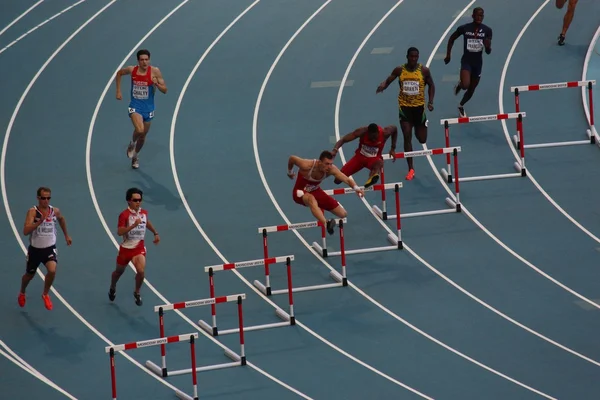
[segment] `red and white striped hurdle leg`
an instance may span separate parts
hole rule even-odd
[[[511,87],[511,91],[515,93],[515,108],[516,112],[520,112],[520,92],[535,91],[553,89],[587,87],[588,97],[590,108],[589,124],[591,129],[586,130],[587,139],[570,141],[553,142],[530,144],[523,144],[522,131],[517,121],[517,135],[513,135],[512,139],[515,146],[518,150],[555,147],[560,147],[578,145],[596,144],[600,146],[598,139],[597,132],[595,135],[593,107],[593,86],[597,82],[594,80],[587,80],[585,81],[578,81],[542,84]]]
[[[176,391],[176,396],[186,396],[181,398],[198,400],[197,380],[196,371],[195,341],[198,337],[198,333],[192,333],[179,335],[141,341],[105,347],[105,352],[110,354],[111,382],[112,399],[117,400],[116,383],[115,356],[115,352],[123,351],[127,351],[140,348],[160,345],[163,346],[164,344],[181,342],[189,340],[191,353],[191,363],[192,367],[189,371],[192,373],[193,389],[193,398],[180,391]]]
[[[447,143],[449,143],[449,125],[493,121],[508,120],[513,119],[517,120],[517,124],[521,141],[523,141],[523,125],[522,121],[526,114],[525,112],[520,112],[516,113],[512,113],[498,114],[460,118],[444,119],[440,121],[445,128],[447,135]],[[512,173],[466,177],[461,177],[460,182],[501,179],[526,176],[525,159],[524,149],[521,149],[521,162],[514,162],[513,167],[518,172]],[[452,179],[449,170],[443,169],[441,171],[443,177],[448,181]],[[450,205],[454,202],[450,199],[446,199],[447,203]],[[457,206],[457,211],[460,211],[460,207]],[[457,176],[455,179],[459,179]]]
[[[288,266],[288,274],[291,274],[291,263],[294,259],[293,255],[274,257],[269,257],[268,252],[266,236],[264,236],[263,241],[264,248],[263,251],[265,258],[261,259],[224,264],[213,265],[205,267],[205,272],[208,272],[209,278],[209,288],[211,297],[215,296],[215,283],[214,272],[223,271],[264,265],[266,268],[265,272],[266,274],[267,287],[263,294],[270,296],[271,291],[268,266],[273,264],[286,263]],[[287,326],[296,324],[293,315],[293,303],[290,301],[290,312],[289,314],[279,307],[275,308],[275,314],[285,322],[258,325],[243,327],[247,331],[252,331]],[[211,307],[212,321],[212,329],[208,324],[202,320],[198,321],[201,327],[214,336],[230,334],[238,332],[239,328],[218,331],[216,317],[216,308],[213,304]],[[288,282],[291,282],[291,276],[288,276]]]
[[[193,369],[186,369],[169,371],[167,367],[166,356],[166,350],[163,343],[161,346],[161,365],[160,367],[150,360],[146,361],[146,367],[159,376],[164,377],[180,375],[197,372],[227,368],[246,364],[246,360],[244,355],[243,332],[243,326],[240,332],[240,347],[241,351],[240,356],[227,348],[224,354],[235,362],[197,367]],[[239,306],[238,312],[242,313],[241,306],[242,300],[246,298],[246,294],[235,294],[237,295],[224,296],[176,303],[157,306],[154,307],[154,311],[159,313],[159,327],[161,339],[165,338],[164,319],[164,312],[174,310],[211,305],[228,302],[237,302]],[[207,331],[206,327],[200,324],[200,327]],[[208,333],[211,333],[209,326]]]

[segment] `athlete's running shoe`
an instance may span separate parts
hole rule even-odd
[[[558,45],[563,46],[565,43],[565,36],[562,34],[560,34],[558,38]]]
[[[108,296],[110,300],[110,301],[114,301],[114,300],[116,297],[116,289],[111,287],[112,288],[109,288]]]
[[[415,176],[415,172],[414,169],[410,169],[408,173],[405,177],[406,180],[413,180]]]
[[[365,184],[364,183],[364,188],[367,188],[377,183],[379,179],[379,173],[378,175],[377,173],[370,177],[369,177]]]
[[[26,303],[26,295],[23,293],[19,293],[18,299],[18,303],[20,307],[24,307]]]
[[[50,298],[48,294],[42,294],[42,298],[44,302],[44,304],[47,310],[52,310],[53,306]]]
[[[134,169],[138,169],[139,167],[139,160],[137,156],[136,156],[132,158],[131,167]]]
[[[467,117],[467,115],[464,109],[464,106],[460,106],[460,104],[458,107],[459,117],[463,118]]]
[[[128,158],[130,158],[130,159],[134,157],[135,153],[136,142],[130,141],[129,145],[128,145],[126,153]]]
[[[139,293],[135,293],[134,291],[133,296],[134,296],[136,305],[141,306],[143,305],[142,299]]]
[[[331,219],[327,221],[327,232],[331,235],[335,234],[334,233],[334,229],[336,225],[336,221],[335,219]]]

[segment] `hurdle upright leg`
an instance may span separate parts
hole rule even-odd
[[[112,399],[115,400],[117,399],[116,386],[116,382],[115,361],[115,353],[113,348],[111,348],[109,353],[110,355],[110,359],[111,379]]]

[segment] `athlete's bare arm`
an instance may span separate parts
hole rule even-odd
[[[340,147],[341,148],[345,142],[346,143],[347,143],[352,141],[363,136],[366,132],[367,134],[368,128],[366,127],[361,127],[356,129],[352,132],[345,135],[339,140],[337,141],[332,150],[332,153],[334,157],[335,157]]]
[[[150,221],[148,219],[146,225],[148,230],[152,232],[154,234],[154,238],[153,242],[154,244],[158,244],[160,240],[158,233]]]
[[[71,245],[72,244],[72,240],[67,231],[66,219],[62,214],[59,209],[55,207],[54,210],[57,220],[63,232],[67,245]]]
[[[152,80],[155,85],[163,94],[167,94],[167,87],[162,75],[161,71],[156,67],[152,67],[151,72],[152,70]]]
[[[130,75],[132,72],[134,67],[132,66],[128,66],[117,71],[115,79],[116,87],[116,96],[117,100],[122,100],[121,85],[121,77],[124,75]]]
[[[354,189],[357,194],[361,197],[364,196],[364,190],[359,188],[358,186],[352,178],[347,176],[339,170],[336,166],[332,166],[328,174],[330,176],[334,176],[335,179],[347,184],[350,187]]]
[[[296,176],[293,170],[294,166],[297,166],[301,170],[309,170],[312,168],[313,160],[303,159],[297,156],[293,155],[288,158],[288,170],[287,174],[290,179],[292,179]]]
[[[381,82],[376,91],[376,93],[380,93],[384,91],[394,80],[400,76],[401,71],[402,67],[398,65],[386,79],[385,81]]]
[[[424,74],[425,83],[428,87],[428,96],[429,100],[428,105],[428,109],[429,111],[433,111],[434,107],[433,108],[435,93],[435,86],[431,73],[430,69],[424,66],[422,68],[423,76]]]
[[[34,222],[35,217],[36,213],[36,209],[34,208],[30,208],[27,212],[23,230],[23,234],[26,236],[30,234],[42,223],[43,223],[45,218],[41,218],[38,222]]]
[[[450,36],[447,46],[447,51],[446,56],[443,63],[447,64],[450,62],[451,58],[451,53],[453,45],[456,39],[458,39],[461,35],[461,34],[458,29]]]
[[[123,227],[118,227],[117,233],[119,237],[124,235],[133,229],[141,223],[141,218],[138,216],[132,225],[127,226]]]

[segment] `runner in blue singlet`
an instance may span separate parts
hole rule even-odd
[[[146,136],[150,128],[154,113],[155,108],[154,101],[154,93],[157,88],[163,93],[167,93],[167,88],[160,71],[157,67],[150,67],[150,51],[142,49],[138,51],[137,55],[138,65],[125,67],[117,72],[116,77],[116,96],[117,100],[122,100],[121,87],[121,77],[124,75],[131,75],[131,98],[128,109],[128,113],[134,126],[134,130],[132,138],[127,149],[127,156],[132,159],[132,168],[136,169],[139,168],[139,163],[138,154],[141,150],[144,144]]]

